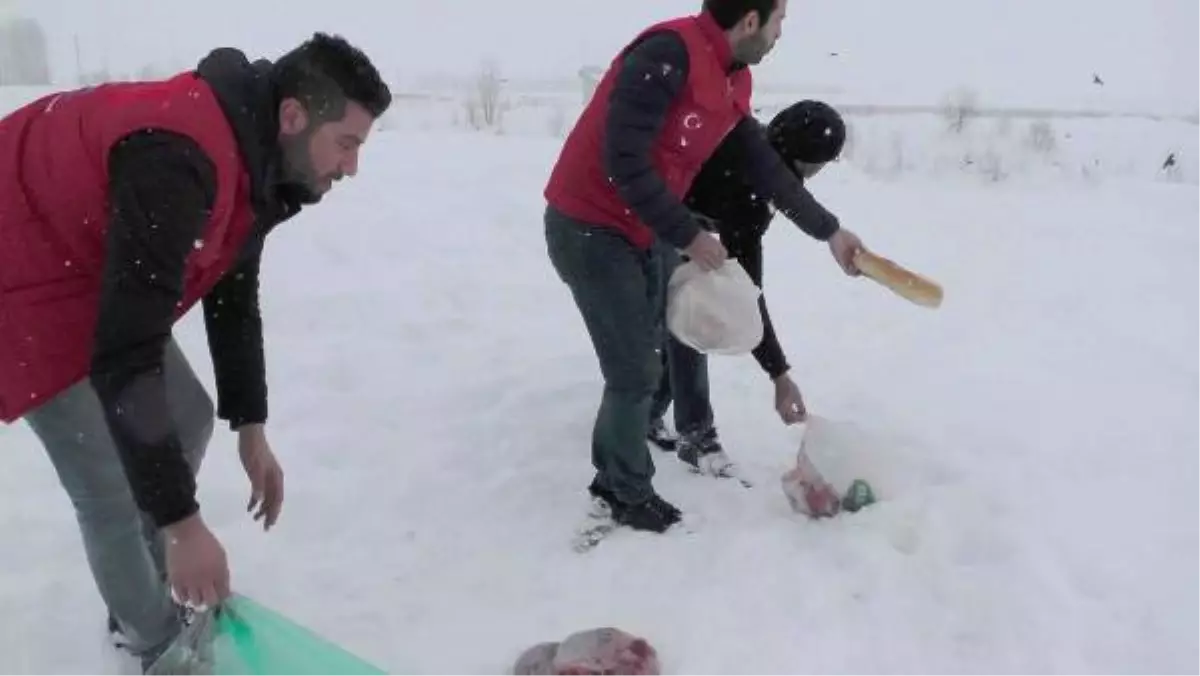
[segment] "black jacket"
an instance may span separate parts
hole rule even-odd
[[[753,117],[747,116],[732,130],[702,170],[683,202],[671,195],[651,164],[650,152],[664,117],[686,82],[689,57],[684,43],[675,32],[664,31],[649,34],[628,51],[612,92],[606,130],[606,169],[632,210],[664,240],[677,248],[684,249],[701,229],[691,210],[717,220],[723,244],[761,287],[762,279],[761,239],[772,217],[771,204],[814,239],[827,240],[839,227],[838,220],[812,197],[796,174],[790,170],[770,144],[762,127]],[[759,298],[765,325],[764,340],[753,352],[763,369],[774,378],[789,369],[771,324],[764,300]]]
[[[763,288],[763,238],[775,214],[770,201],[756,192],[747,179],[743,168],[745,149],[741,138],[732,136],[726,138],[702,168],[685,198],[685,206],[710,220],[710,229],[715,230],[731,258],[737,259],[757,286]],[[790,367],[774,329],[763,293],[759,298],[759,305],[764,325],[763,338],[752,353],[759,365],[773,379],[787,372]]]
[[[195,481],[184,459],[176,425],[167,408],[163,370],[164,347],[171,336],[175,308],[182,296],[186,258],[201,235],[216,195],[214,164],[192,139],[162,130],[146,129],[126,137],[112,148],[109,158],[109,196],[111,204],[105,267],[90,375],[101,402],[137,504],[162,527],[196,512]],[[271,64],[263,60],[251,65],[241,52],[220,48],[201,61],[196,72],[214,88],[224,113],[230,121],[251,180],[256,226],[238,261],[202,301],[205,325],[217,383],[218,415],[234,427],[266,421],[267,395],[258,286],[263,242],[269,230],[315,200],[305,189],[284,182],[277,142],[276,99],[270,77]]]

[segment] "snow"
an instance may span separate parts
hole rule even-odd
[[[793,460],[799,437],[774,417],[771,387],[749,356],[712,359],[713,404],[727,448],[756,486],[699,477],[656,450],[656,487],[700,524],[692,535],[617,534],[582,557],[567,545],[586,508],[590,431],[600,390],[599,373],[581,321],[544,255],[541,190],[559,138],[392,128],[369,141],[359,176],[272,235],[265,263],[263,295],[271,392],[270,438],[287,472],[287,501],[278,527],[263,535],[243,510],[248,493],[231,433],[220,430],[199,481],[203,514],[229,550],[235,587],[393,672],[503,673],[528,646],[592,626],[616,626],[651,640],[669,673],[1198,671],[1198,542],[1197,185],[1131,177],[1086,181],[1044,177],[994,183],[969,174],[877,176],[845,161],[815,178],[812,190],[875,250],[945,285],[946,301],[937,311],[914,306],[867,280],[845,278],[826,251],[778,217],[766,243],[766,296],[809,408],[823,420],[812,443],[815,462],[842,488],[855,476],[870,480],[881,502],[858,514],[815,523],[791,513],[777,481]],[[0,672],[89,672],[112,663],[102,637],[104,615],[83,559],[71,508],[31,432],[18,424],[0,430],[6,470],[0,474],[0,536],[6,544],[0,584]],[[179,328],[185,348],[211,390],[212,378],[200,318],[192,314]]]

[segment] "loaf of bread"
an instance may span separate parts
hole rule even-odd
[[[893,261],[867,251],[861,251],[856,254],[854,263],[863,274],[912,302],[922,306],[934,308],[940,306],[943,298],[943,291],[940,285],[922,276],[908,270]]]

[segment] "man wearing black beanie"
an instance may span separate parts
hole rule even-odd
[[[734,469],[717,436],[710,400],[706,356],[686,346],[667,333],[667,344],[663,350],[663,374],[651,408],[649,439],[664,450],[675,451],[682,460],[700,472],[717,476],[731,476]],[[722,143],[700,171],[683,203],[716,230],[730,258],[737,259],[757,286],[762,287],[763,267],[762,240],[775,214],[770,201],[756,194],[745,174],[744,150],[732,135]],[[764,131],[773,148],[802,182],[812,178],[829,162],[837,159],[845,143],[846,129],[840,114],[826,103],[803,99],[778,113]],[[802,421],[807,413],[799,389],[789,374],[790,367],[774,331],[763,295],[758,297],[764,325],[763,339],[753,351],[754,358],[775,384],[775,408],[786,425]],[[662,417],[673,401],[676,437],[668,433]]]

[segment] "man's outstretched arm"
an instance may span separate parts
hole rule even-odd
[[[828,240],[840,227],[838,219],[818,202],[805,187],[802,182],[785,164],[783,160],[768,140],[761,125],[753,117],[747,116],[742,119],[732,132],[741,148],[746,175],[754,189],[770,200],[781,213],[812,237],[822,241]]]

